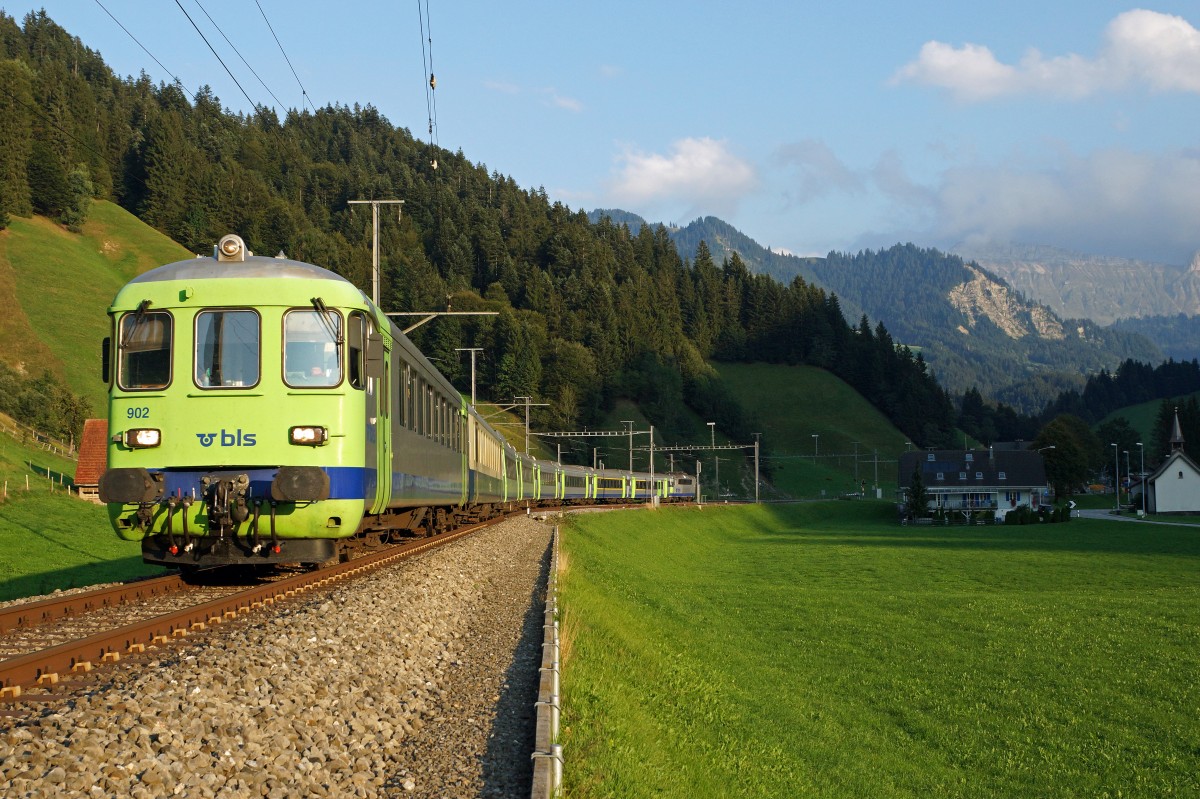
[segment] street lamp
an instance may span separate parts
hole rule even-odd
[[[1115,504],[1115,508],[1119,513],[1120,508],[1119,497],[1119,457],[1118,445],[1115,443],[1110,443],[1114,450],[1114,482]]]
[[[1141,441],[1138,441],[1138,448],[1141,458],[1141,462],[1138,466],[1138,476],[1141,477],[1141,515],[1146,516],[1146,447],[1141,445]]]
[[[819,455],[819,434],[813,434],[810,436],[814,438],[814,464],[815,466],[816,459]]]
[[[710,428],[710,447],[714,452],[714,458],[715,456],[715,422],[706,422]],[[715,473],[715,496],[719,502],[719,461],[717,459]]]
[[[1126,455],[1126,459],[1127,489],[1127,497],[1131,497],[1132,481],[1130,467],[1129,450],[1123,450],[1124,454]]]

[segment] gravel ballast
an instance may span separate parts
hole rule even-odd
[[[184,644],[174,644],[112,670],[107,680],[48,705],[24,720],[0,719],[0,779],[6,797],[226,797],[529,796],[541,631],[541,614],[552,527],[529,518],[516,518],[417,559],[222,626]]]

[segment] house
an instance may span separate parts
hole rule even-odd
[[[84,424],[79,451],[79,457],[74,479],[74,483],[80,498],[88,499],[99,503],[98,484],[107,467],[108,421],[104,419],[86,419]]]
[[[1043,457],[1039,452],[1023,449],[1011,449],[998,446],[975,450],[932,450],[903,453],[899,458],[898,487],[901,504],[906,502],[914,472],[918,471],[929,498],[930,511],[959,512],[968,515],[980,511],[994,511],[999,519],[1010,510],[1023,506],[1038,510],[1049,490]]]
[[[1170,442],[1171,452],[1160,467],[1144,479],[1144,485],[1146,508],[1149,513],[1169,514],[1200,513],[1200,467],[1184,451],[1184,439],[1176,410]]]

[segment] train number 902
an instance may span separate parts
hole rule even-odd
[[[127,409],[127,418],[132,419],[146,419],[150,417],[150,413],[148,407],[131,407]]]

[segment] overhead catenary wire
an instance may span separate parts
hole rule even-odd
[[[182,81],[169,69],[147,48],[131,33],[119,19],[115,16],[98,0],[93,0],[143,51],[181,87],[183,86]],[[193,98],[197,97],[200,92],[196,91],[191,93]]]
[[[417,0],[417,4],[421,35],[421,42],[428,121],[428,128],[431,151],[438,145],[437,133],[436,82],[433,65],[432,46],[431,21],[428,0],[425,0],[425,6],[423,12],[421,6],[422,0]],[[435,170],[437,166],[436,157],[431,155],[431,165]]]
[[[229,46],[259,82],[280,108],[287,108],[284,104],[274,93],[262,78],[241,53],[238,49],[211,16],[200,2],[200,0],[193,0],[200,9],[205,15],[213,26],[221,35]],[[252,103],[257,110],[258,105]]]
[[[257,110],[260,105],[253,101],[221,57],[220,56],[179,0],[175,0],[175,3],[184,14],[226,72],[236,85],[252,108]]]
[[[316,110],[308,95],[306,90],[289,58],[264,11],[259,0],[255,0],[257,6],[274,39],[299,86],[301,90],[303,99],[313,111],[315,114]]]

